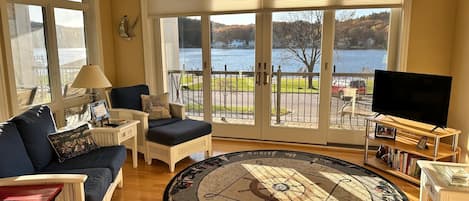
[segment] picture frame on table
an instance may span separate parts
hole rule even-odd
[[[416,146],[418,146],[416,147],[422,150],[428,149],[427,143],[428,139],[428,137],[424,136],[422,136],[419,140]]]
[[[390,139],[395,140],[396,139],[397,129],[395,128],[385,126],[380,124],[376,124],[375,129],[375,138],[379,138]]]
[[[101,122],[101,125],[103,125],[103,121],[109,121],[110,115],[110,113],[107,104],[105,100],[100,100],[90,104],[91,119],[96,126],[98,122]]]

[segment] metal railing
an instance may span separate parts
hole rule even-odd
[[[271,125],[317,128],[319,121],[319,94],[320,73],[307,73],[283,72],[279,69],[272,73],[271,90]],[[331,100],[330,127],[339,128],[360,129],[364,128],[364,118],[371,113],[371,102],[374,73],[334,73],[331,91],[332,96]],[[255,87],[254,72],[225,71],[212,71],[211,79],[212,107],[212,117],[223,120],[232,119],[250,122],[254,120],[254,93]],[[187,115],[194,117],[203,117],[203,80],[202,71],[192,71],[170,70],[168,74],[169,93],[171,101],[185,104]],[[352,102],[350,98],[342,96],[344,88],[357,88],[356,100],[352,113],[350,107]]]
[[[50,86],[49,81],[50,83],[48,68],[44,66],[34,66],[33,68],[34,78],[35,82],[26,86],[17,86],[20,88],[27,88],[38,87],[34,98],[33,104],[43,103],[47,103],[51,101],[51,95]],[[72,83],[77,74],[80,70],[81,66],[75,67],[60,68],[62,86],[61,90],[62,92],[66,84]]]

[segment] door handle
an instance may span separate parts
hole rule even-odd
[[[258,69],[255,76],[256,77],[255,80],[256,78],[255,83],[256,85],[260,85],[261,74],[260,69],[261,71],[261,64],[259,61],[258,65]]]
[[[264,63],[264,83],[263,81],[264,85],[267,85],[269,82],[269,75],[267,71],[267,63]]]

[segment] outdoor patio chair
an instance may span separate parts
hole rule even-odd
[[[128,87],[114,88],[106,95],[111,107],[110,113],[112,118],[139,120],[140,122],[137,135],[138,147],[139,152],[144,153],[146,163],[151,165],[153,159],[158,159],[168,164],[171,172],[174,172],[176,162],[196,152],[205,152],[206,158],[212,155],[211,130],[211,124],[203,121],[198,121],[185,118],[185,113],[184,106],[176,103],[170,103],[170,111],[172,118],[153,120],[148,119],[149,114],[144,112],[142,107],[141,94],[149,95],[149,90],[147,85],[137,85]]]
[[[372,116],[375,114],[371,111],[367,110],[357,107],[357,104],[364,104],[361,102],[357,102],[357,88],[344,88],[344,92],[343,99],[345,101],[340,110],[340,117],[341,125],[342,127],[344,122],[343,119],[345,115],[349,115],[349,122],[350,128],[353,128],[352,119],[352,117],[355,117],[355,115],[363,117],[367,117]]]
[[[72,89],[71,84],[66,84],[64,87],[63,96],[64,98],[69,97],[83,95],[89,92],[90,91],[89,89],[81,88],[73,88]],[[82,120],[83,116],[88,110],[88,104],[84,104],[79,106],[65,109],[66,116],[78,115],[78,119],[81,120]]]
[[[17,99],[20,106],[25,106],[32,105],[34,101],[37,91],[38,87],[32,87],[30,88],[22,87],[17,89]]]

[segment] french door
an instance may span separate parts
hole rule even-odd
[[[319,144],[325,144],[329,142],[344,143],[350,142],[346,135],[351,133],[360,134],[361,124],[371,108],[361,108],[355,101],[361,103],[370,98],[372,91],[372,73],[356,72],[351,69],[336,71],[336,66],[346,69],[353,64],[354,56],[346,57],[355,52],[349,52],[351,44],[359,48],[369,47],[372,51],[384,43],[386,47],[389,35],[378,33],[381,38],[373,36],[367,39],[355,39],[355,32],[347,32],[344,26],[362,21],[376,20],[377,27],[389,27],[389,13],[373,14],[382,10],[355,11],[337,16],[335,10],[308,10],[306,11],[288,11],[209,15],[161,18],[163,59],[167,72],[167,88],[172,100],[186,105],[186,113],[191,118],[204,120],[212,122],[214,136],[234,138],[251,139]],[[392,55],[378,51],[374,60],[390,60]],[[344,92],[351,90],[355,92],[353,103]],[[386,61],[380,68],[387,68]],[[359,16],[351,17],[356,11]],[[373,63],[370,67],[371,71],[375,68]],[[174,33],[180,33],[175,38]]]

